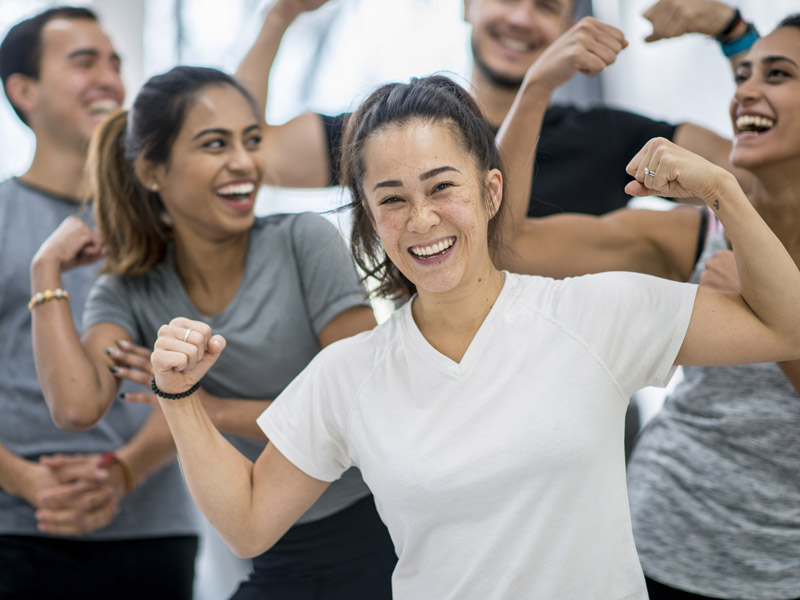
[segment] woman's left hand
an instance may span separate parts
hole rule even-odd
[[[654,195],[675,198],[688,198],[699,197],[709,202],[717,196],[722,183],[725,179],[733,179],[733,175],[703,158],[663,138],[653,138],[635,155],[626,168],[627,173],[636,178],[625,186],[625,192],[633,196],[643,196]]]
[[[151,362],[151,350],[127,340],[118,340],[115,346],[110,346],[105,349],[106,354],[110,356],[115,362],[112,372],[117,379],[125,379],[149,388],[153,372]]]

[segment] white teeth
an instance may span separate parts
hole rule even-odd
[[[255,185],[249,181],[248,183],[230,184],[217,189],[218,194],[227,196],[232,195],[248,195],[255,190]]]
[[[417,256],[428,256],[440,253],[452,246],[456,239],[451,237],[445,240],[442,240],[429,246],[415,246],[410,248],[412,253]]]
[[[773,127],[775,123],[772,119],[756,115],[741,115],[736,120],[736,126],[740,131],[757,132],[767,131]]]
[[[92,114],[108,114],[119,108],[119,104],[116,100],[110,99],[100,99],[94,101],[89,104],[89,112]]]
[[[530,50],[531,46],[524,42],[510,38],[504,37],[499,38],[501,44],[509,49],[521,52],[526,52]]]

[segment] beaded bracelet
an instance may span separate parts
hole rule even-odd
[[[195,383],[190,389],[184,392],[176,394],[172,394],[163,392],[159,390],[156,384],[155,377],[153,377],[151,381],[151,388],[154,393],[158,396],[165,399],[171,400],[175,400],[187,397],[193,394],[198,390],[200,386],[200,382]]]
[[[134,476],[133,471],[129,463],[118,456],[117,452],[108,451],[103,453],[99,466],[106,469],[116,464],[120,466],[122,470],[125,482],[125,489],[127,495],[134,489]]]
[[[68,291],[58,288],[54,290],[48,289],[34,294],[28,304],[28,309],[32,311],[36,306],[53,299],[61,300],[61,299],[69,301],[70,297]]]

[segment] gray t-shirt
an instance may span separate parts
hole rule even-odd
[[[710,368],[684,367],[685,376],[663,408],[641,433],[628,466],[628,488],[636,545],[645,574],[661,583],[697,594],[735,599],[786,600],[800,594],[800,399],[775,363]],[[697,282],[707,260],[726,245],[722,233],[710,235],[693,277]]]
[[[153,347],[159,327],[177,316],[203,321],[227,339],[226,349],[202,381],[203,388],[210,393],[225,398],[250,399],[274,399],[306,366],[320,350],[318,334],[335,316],[352,307],[368,304],[351,258],[339,232],[321,216],[311,213],[300,213],[257,218],[251,231],[244,272],[235,297],[222,312],[212,317],[200,314],[189,298],[176,271],[172,245],[162,262],[146,274],[128,279],[118,276],[102,276],[92,291],[84,315],[85,328],[100,322],[112,322],[126,330],[138,344]],[[359,472],[352,468],[332,485],[298,522],[317,520],[337,512],[369,494]],[[264,442],[232,435],[225,435],[250,460],[255,460],[264,448]]]
[[[37,379],[32,350],[31,317],[27,304],[31,294],[29,273],[31,259],[41,244],[67,216],[76,215],[91,223],[89,211],[68,199],[60,198],[32,188],[15,179],[0,182],[0,416],[0,442],[20,456],[34,461],[42,454],[63,453],[97,453],[116,449],[125,444],[141,426],[151,409],[145,406],[115,401],[100,423],[88,431],[74,434],[63,431],[54,425]],[[176,462],[150,477],[122,501],[120,513],[108,526],[80,539],[125,539],[145,537],[196,534],[198,528],[195,511]],[[36,528],[33,508],[25,502],[0,490],[0,534],[43,535]],[[97,264],[71,270],[62,276],[63,287],[71,294],[70,306],[76,324],[80,324],[83,305],[97,274]]]

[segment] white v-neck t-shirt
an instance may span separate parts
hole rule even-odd
[[[353,464],[361,469],[400,557],[392,579],[395,600],[646,599],[647,595],[633,540],[626,495],[624,453],[624,417],[631,393],[646,385],[665,385],[688,327],[697,287],[630,273],[607,273],[563,280],[507,274],[503,289],[459,364],[432,348],[415,325],[409,302],[377,329],[336,343],[323,350],[257,421],[270,440],[292,463],[312,477],[332,482]]]

